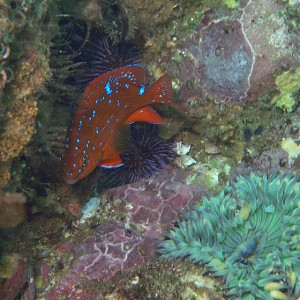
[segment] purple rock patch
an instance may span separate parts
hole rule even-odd
[[[116,273],[128,270],[136,266],[140,266],[149,262],[155,257],[157,246],[159,239],[168,227],[172,226],[172,222],[176,220],[179,212],[188,205],[192,205],[200,196],[203,191],[201,188],[187,185],[186,181],[189,174],[187,171],[175,169],[169,166],[156,176],[141,182],[119,187],[111,190],[111,196],[126,201],[128,208],[128,215],[126,224],[121,221],[108,222],[107,224],[100,225],[92,235],[84,240],[82,244],[74,245],[72,251],[73,258],[69,273],[46,295],[46,299],[52,300],[52,295],[69,295],[71,289],[74,293],[78,289],[74,286],[74,282],[82,284],[90,280],[107,280],[113,277]]]
[[[221,20],[209,23],[209,25],[196,31],[191,42],[187,43],[183,48],[181,54],[181,60],[176,67],[173,62],[171,72],[180,73],[182,87],[180,94],[183,99],[187,99],[195,94],[196,91],[209,97],[215,99],[216,102],[221,102],[229,100],[233,102],[238,102],[247,96],[247,92],[250,87],[250,79],[254,62],[254,56],[250,46],[243,33],[241,23],[237,20],[221,19]]]
[[[123,271],[140,264],[148,262],[154,253],[156,241],[148,237],[144,237],[139,233],[133,230],[127,228],[123,222],[112,222],[102,226],[101,226],[95,236],[92,236],[86,239],[82,245],[77,246],[74,252],[75,256],[73,263],[74,267],[71,273],[75,275],[82,273],[89,279],[105,280],[111,278],[116,272]]]
[[[137,225],[143,229],[144,233],[152,236],[159,237],[163,231],[165,231],[167,226],[171,224],[177,217],[178,212],[182,210],[188,204],[193,203],[195,196],[200,194],[202,189],[198,187],[189,186],[185,183],[189,172],[182,170],[179,172],[169,167],[167,168],[151,179],[141,182],[119,187],[111,190],[111,193],[114,198],[120,198],[126,201],[126,203],[131,204],[131,208],[128,212],[128,221],[130,224]]]
[[[192,46],[188,49],[197,66],[200,81],[203,85],[203,89],[208,96],[214,97],[217,102],[222,102],[226,100],[238,101],[247,96],[247,92],[250,86],[249,80],[252,70],[254,58],[249,44],[245,39],[240,22],[236,20],[222,20],[215,23],[213,22],[207,27],[202,30],[201,36],[201,40],[198,47]]]
[[[153,258],[158,240],[166,228],[172,224],[177,218],[177,214],[187,205],[194,203],[195,197],[201,193],[201,188],[189,186],[185,183],[188,173],[184,171],[180,172],[169,167],[150,179],[139,183],[122,186],[111,190],[112,198],[119,198],[125,201],[130,207],[128,210],[128,221],[126,225],[124,222],[112,222],[100,226],[94,235],[86,239],[82,245],[75,246],[74,253],[73,267],[71,273],[75,275],[83,274],[89,279],[107,280],[120,271],[125,271],[131,268],[148,262]]]

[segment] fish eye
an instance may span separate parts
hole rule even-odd
[[[88,157],[87,156],[83,156],[82,159],[82,164],[83,168],[87,168],[86,167],[88,163]]]

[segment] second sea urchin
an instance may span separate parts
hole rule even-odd
[[[211,276],[224,278],[224,284],[223,288],[226,295],[238,299],[296,299],[300,294],[300,190],[299,175],[286,174],[282,175],[274,174],[268,178],[266,174],[261,177],[253,174],[249,177],[239,177],[236,183],[222,191],[217,197],[203,198],[203,205],[196,205],[193,211],[188,212],[183,220],[166,235],[167,239],[160,244],[160,251],[163,258],[183,258],[187,257],[190,261],[204,265]]]
[[[175,158],[174,146],[173,143],[160,137],[158,133],[158,129],[157,125],[145,123],[135,123],[130,125],[130,136],[129,138],[128,149],[120,155],[123,163],[121,167],[110,169],[102,168],[99,180],[99,186],[103,187],[104,186],[113,187],[125,184],[133,183],[150,177],[165,167],[169,162]]]

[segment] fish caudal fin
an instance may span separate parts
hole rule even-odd
[[[163,102],[163,98],[172,99],[173,97],[173,93],[172,82],[170,77],[166,75],[164,75],[154,83],[152,87],[154,94],[158,96],[157,102],[161,103],[160,98]]]
[[[166,75],[164,75],[159,79],[155,82],[151,88],[152,103],[162,103],[172,107],[182,114],[182,115],[186,116],[186,112],[182,105],[179,104],[174,102],[173,97],[174,97],[172,85],[172,81],[170,77]]]

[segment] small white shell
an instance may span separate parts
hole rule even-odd
[[[181,160],[181,161],[184,166],[190,166],[196,163],[197,163],[195,159],[194,159],[190,156],[188,155],[186,155],[182,157]]]
[[[100,198],[96,197],[91,197],[88,202],[85,204],[81,210],[82,216],[80,220],[80,221],[82,224],[85,220],[90,218],[97,214],[97,211],[99,207],[100,203]]]
[[[175,152],[179,155],[187,155],[189,152],[191,148],[191,145],[183,145],[182,142],[177,142],[176,145]]]

